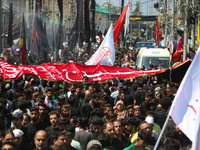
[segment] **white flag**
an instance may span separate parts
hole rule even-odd
[[[200,145],[199,140],[199,136],[200,114],[200,46],[195,56],[193,61],[187,71],[178,90],[171,108],[169,114],[173,119],[175,123],[183,132],[193,143],[193,149],[200,149],[200,147],[197,146]]]
[[[103,41],[97,50],[92,56],[85,64],[88,65],[95,65],[99,64],[103,65],[112,66],[114,65],[115,57],[115,49],[114,45],[113,30],[113,25],[111,24],[107,33]]]
[[[129,24],[130,14],[129,10],[130,12],[129,6],[128,6],[126,14],[125,23],[125,27],[124,36],[125,38],[127,33],[128,35],[129,29]]]

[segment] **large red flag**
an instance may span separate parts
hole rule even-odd
[[[176,51],[173,55],[173,57],[172,55],[173,59],[177,60],[176,61],[176,62],[180,62],[181,61],[181,57],[183,53],[184,37],[184,34],[179,40]]]
[[[115,48],[117,45],[118,41],[121,30],[122,27],[124,22],[126,13],[128,8],[129,2],[129,0],[121,15],[115,25],[113,29],[114,40]]]
[[[159,42],[160,40],[161,34],[159,30],[159,26],[158,19],[157,20],[155,30],[155,37],[154,37],[156,44],[156,46],[159,46]]]

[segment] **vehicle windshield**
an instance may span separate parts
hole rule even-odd
[[[155,65],[159,68],[169,68],[169,66],[170,58],[168,57],[143,57],[142,61],[142,65],[146,66],[145,67],[145,68],[149,68],[150,65]]]
[[[153,43],[152,42],[144,43],[146,42],[142,43],[137,43],[136,46],[137,49],[140,49],[141,47],[152,46]]]

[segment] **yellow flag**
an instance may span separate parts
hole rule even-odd
[[[198,23],[197,36],[197,44],[200,44],[200,32],[199,34],[200,30],[199,32],[200,28],[199,30],[199,25]]]
[[[22,49],[23,43],[23,38],[21,36],[19,44]]]

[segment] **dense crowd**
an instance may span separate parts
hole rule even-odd
[[[92,45],[91,50],[88,54],[87,49],[86,45],[81,48],[78,48],[78,50],[75,50],[71,51],[67,48],[65,48],[61,51],[59,53],[56,58],[54,54],[47,54],[47,59],[38,59],[34,58],[31,54],[31,52],[27,52],[26,61],[26,65],[38,65],[44,63],[66,63],[75,62],[81,64],[85,64],[86,61],[94,54],[97,49],[99,45],[98,44],[94,45],[96,44]],[[114,66],[124,67],[128,67],[135,68],[136,57],[137,55],[137,50],[133,48],[130,44],[127,44],[126,48],[117,48],[116,53],[115,62]],[[11,64],[19,65],[22,64],[22,55],[20,51],[17,51],[14,55],[10,50],[5,52],[1,58],[2,59],[7,62]]]
[[[2,150],[40,150],[44,149],[59,150],[139,150],[149,150],[153,149],[158,138],[177,90],[178,86],[174,84],[170,84],[156,76],[145,76],[132,79],[112,80],[100,83],[96,82],[89,82],[87,77],[83,77],[83,83],[54,82],[40,79],[40,78],[25,75],[11,82],[0,80],[0,142]],[[168,150],[191,149],[191,142],[170,119],[157,149]],[[132,46],[127,45],[127,48],[121,48],[116,52],[115,66],[135,68],[135,64],[137,52]],[[63,55],[58,60],[59,63],[67,63],[72,61],[83,64],[92,56],[86,53],[86,49],[82,48],[76,53],[70,52],[66,49],[63,50]],[[3,57],[4,61],[14,64],[21,64],[20,54],[12,55],[6,53]],[[31,60],[31,57],[26,60],[29,65],[45,63],[55,63],[50,54],[47,60]],[[156,66],[150,65],[148,70],[157,69]],[[92,49],[91,54],[94,54],[94,49]]]
[[[146,76],[128,80],[110,80],[102,83],[94,82],[89,82],[87,77],[83,77],[83,82],[78,84],[63,82],[55,82],[43,80],[35,77],[24,76],[11,82],[1,81],[0,96],[0,139],[2,150],[6,150],[7,146],[12,150],[30,150],[34,149],[39,150],[43,149],[62,150],[103,150],[128,150],[153,149],[163,126],[169,109],[176,93],[178,86],[173,84],[168,84],[164,82],[161,84],[157,84],[155,79],[152,83],[152,77]],[[191,142],[178,128],[170,119],[159,145],[159,149],[170,150],[186,149],[190,147]]]

